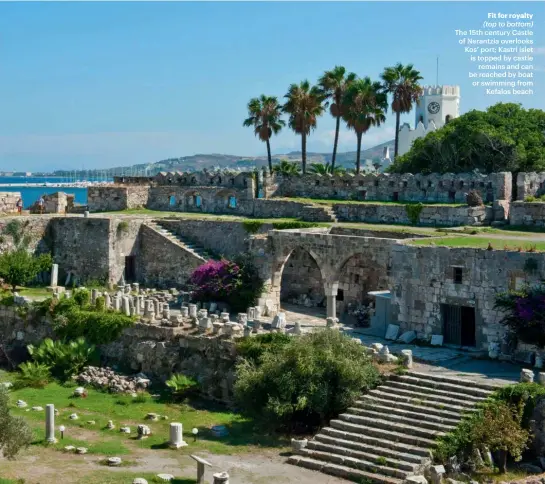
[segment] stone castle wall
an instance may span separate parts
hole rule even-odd
[[[530,196],[540,196],[545,194],[545,172],[521,172],[518,173],[516,182],[517,188],[517,195],[516,199],[519,201],[523,201]]]
[[[322,199],[341,199],[387,201],[409,201],[453,203],[465,203],[467,191],[476,190],[485,202],[491,202],[497,200],[511,200],[512,175],[508,172],[484,175],[471,173],[417,175],[409,174],[363,174],[357,175],[349,174],[326,176],[311,174],[282,177],[277,177],[277,189],[273,196],[290,197],[298,197]]]
[[[0,213],[9,214],[13,213],[17,213],[17,209],[16,205],[17,201],[21,198],[21,192],[0,192]]]
[[[511,204],[509,221],[511,225],[516,226],[545,227],[545,203],[541,202],[524,202],[518,201]]]

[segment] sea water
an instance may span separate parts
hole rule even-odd
[[[72,181],[66,178],[60,177],[15,177],[9,176],[7,177],[0,177],[0,192],[20,192],[23,200],[23,205],[25,209],[30,207],[43,195],[55,193],[59,191],[75,195],[75,203],[84,205],[87,204],[87,187],[49,187],[44,185],[47,183],[68,183]],[[1,186],[8,185],[18,185],[16,186]],[[39,184],[39,186],[34,185]]]

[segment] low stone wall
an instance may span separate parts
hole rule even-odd
[[[520,201],[524,201],[526,197],[533,196],[539,196],[545,194],[545,172],[518,172],[516,183],[517,187],[517,195],[516,199]]]
[[[330,229],[329,233],[332,235],[343,235],[365,237],[390,238],[393,239],[420,238],[426,238],[430,235],[415,232],[411,232],[409,228],[402,231],[375,230],[371,229],[367,229],[338,226],[335,226]]]
[[[526,202],[518,201],[512,203],[510,209],[509,221],[511,225],[520,226],[524,226],[545,227],[545,202]]]
[[[425,205],[420,213],[418,225],[431,226],[480,225],[490,223],[493,219],[494,213],[491,207],[476,207],[441,205]],[[340,203],[332,205],[338,220],[342,222],[363,222],[376,223],[407,224],[411,223],[407,213],[406,205],[384,204],[344,204]]]
[[[21,192],[0,192],[0,213],[17,213],[17,209],[16,205],[17,201],[21,198]]]
[[[125,186],[109,186],[92,186],[88,187],[88,208],[90,212],[117,211],[128,209],[128,188]]]

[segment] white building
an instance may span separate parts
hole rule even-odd
[[[408,123],[404,123],[401,127],[399,133],[399,139],[398,154],[402,155],[409,151],[415,139],[424,137],[430,132],[442,127],[451,120],[459,116],[460,90],[459,86],[423,86],[423,93],[417,102],[415,116],[415,129],[412,129]]]

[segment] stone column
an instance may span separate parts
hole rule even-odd
[[[183,439],[183,427],[181,423],[170,423],[170,437],[169,444],[171,448],[175,448],[177,449],[181,447],[188,445]]]
[[[188,305],[189,313],[189,317],[194,318],[198,317],[197,316],[197,306],[194,304],[190,304]]]
[[[51,270],[50,285],[52,287],[57,287],[58,285],[58,264],[52,264]]]
[[[327,302],[327,318],[336,318],[336,298],[338,290],[338,282],[333,283],[326,283],[324,288]]]
[[[109,294],[107,293],[106,292],[104,296],[105,300],[105,308],[107,309],[111,308],[111,298]]]
[[[405,350],[401,350],[401,359],[404,367],[408,369],[411,369],[413,365],[413,359],[412,350],[408,349],[403,349]]]
[[[219,473],[213,474],[213,484],[229,484],[229,474],[226,472],[223,472]]]
[[[91,292],[91,304],[94,305],[98,296],[98,290],[96,289],[92,289]]]
[[[130,308],[129,297],[127,296],[123,296],[122,300],[122,304],[123,312],[126,316],[130,316],[131,314]]]
[[[181,309],[181,316],[185,318],[189,317],[189,311],[188,307],[184,306],[182,306]]]
[[[55,443],[58,441],[55,437],[55,409],[53,404],[47,404],[46,407],[45,435],[47,443]]]

